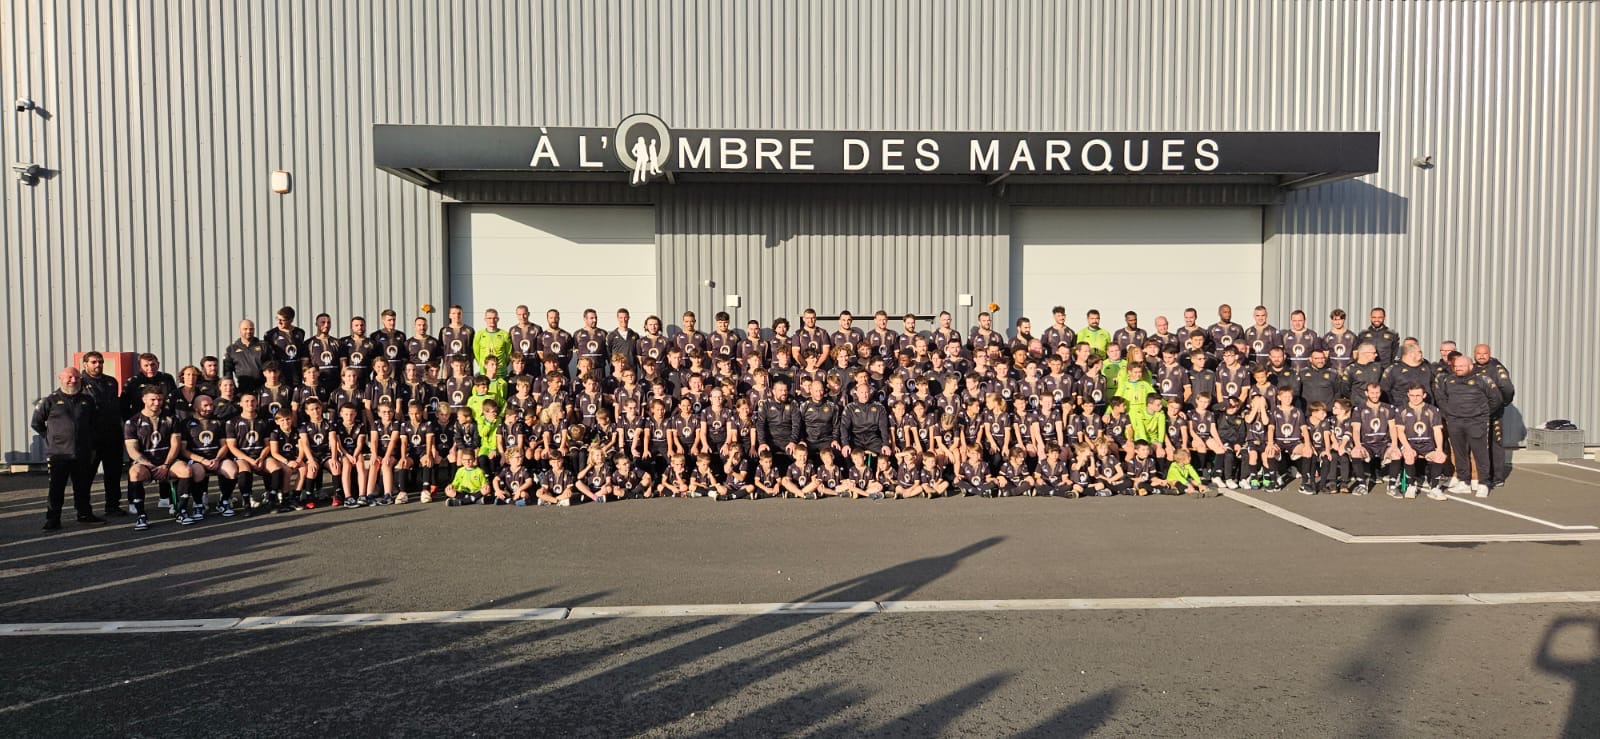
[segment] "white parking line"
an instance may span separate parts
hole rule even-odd
[[[1593,473],[1600,473],[1600,468],[1591,467],[1591,466],[1577,464],[1569,462],[1558,462],[1559,465],[1571,467]]]
[[[1531,466],[1523,465],[1516,468],[1519,470],[1531,472],[1536,474],[1590,486],[1600,486],[1600,483],[1593,480],[1585,480],[1565,475],[1560,475],[1530,467]]]
[[[1226,497],[1250,506],[1276,517],[1320,534],[1341,543],[1364,544],[1435,543],[1484,543],[1600,541],[1600,530],[1593,526],[1567,527],[1484,506],[1500,512],[1563,529],[1587,529],[1568,533],[1501,534],[1386,535],[1353,535],[1268,502],[1243,493],[1228,490],[1221,493]],[[1461,501],[1481,505],[1473,501]]]
[[[710,604],[443,611],[375,614],[332,614],[177,620],[0,624],[0,636],[41,636],[242,631],[286,628],[336,628],[589,619],[791,616],[796,615],[858,615],[1024,611],[1137,610],[1236,608],[1453,606],[1600,603],[1600,590],[1514,593],[1311,595],[1265,596],[1178,596],[1172,597],[892,601],[744,604]]]
[[[1448,499],[1463,503],[1553,528],[1560,530],[1574,531],[1587,530],[1596,530],[1600,528],[1593,525],[1566,525],[1558,524],[1530,516],[1499,508],[1460,496],[1453,495]]]

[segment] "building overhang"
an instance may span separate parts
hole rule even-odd
[[[435,190],[446,183],[488,180],[686,184],[724,182],[983,184],[994,186],[1130,184],[1175,185],[1265,185],[1283,189],[1297,189],[1374,173],[1379,165],[1380,135],[1376,132],[996,132],[671,130],[653,116],[636,114],[615,128],[397,125],[379,124],[372,129],[375,166],[419,186]]]

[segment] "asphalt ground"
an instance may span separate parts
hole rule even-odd
[[[1600,736],[1600,604],[1544,603],[1531,605],[1280,607],[634,618],[79,636],[0,636],[0,733],[7,735],[627,735],[1075,735]],[[0,477],[0,624],[595,606],[1000,599],[1495,593],[1600,590],[1600,541],[1491,542],[1502,534],[1577,534],[1459,502],[1266,493],[1247,494],[1353,535],[1475,534],[1484,542],[1347,544],[1231,499],[1152,498],[859,501],[625,501],[568,508],[401,506],[218,519],[183,529],[162,518],[145,533],[118,525],[42,534],[42,476]],[[1481,502],[1563,526],[1600,525],[1600,468],[1521,465],[1510,485]]]

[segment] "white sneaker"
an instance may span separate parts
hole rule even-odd
[[[1214,476],[1211,480],[1212,486],[1219,489],[1224,487],[1225,483],[1220,476]]]
[[[570,499],[561,499],[557,504],[558,507],[570,507]]]
[[[1461,495],[1465,495],[1470,493],[1471,489],[1468,484],[1457,478],[1451,478],[1447,490],[1450,494]]]
[[[1429,487],[1426,493],[1427,497],[1433,500],[1447,500],[1448,496],[1437,487]]]
[[[1239,489],[1240,485],[1238,481],[1230,479],[1226,481],[1227,488],[1232,489]]]
[[[1486,498],[1489,494],[1489,486],[1479,482],[1473,482],[1470,486],[1476,498]]]

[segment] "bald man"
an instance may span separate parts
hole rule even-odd
[[[66,485],[70,479],[74,489],[74,501],[78,523],[98,525],[106,522],[93,514],[90,491],[95,469],[94,455],[96,404],[92,396],[82,390],[82,376],[76,368],[66,367],[57,374],[58,389],[36,402],[31,422],[31,428],[43,438],[49,469],[49,482],[46,520],[43,529],[47,531],[59,530]]]
[[[239,339],[228,346],[223,355],[223,375],[234,379],[236,385],[241,393],[253,393],[263,385],[262,367],[272,356],[267,344],[255,336],[255,324],[249,319],[241,320],[238,326]]]
[[[1450,492],[1457,494],[1472,494],[1479,498],[1487,497],[1490,488],[1483,482],[1492,479],[1492,470],[1489,458],[1489,424],[1492,414],[1505,406],[1499,388],[1490,378],[1478,375],[1473,369],[1473,360],[1459,353],[1451,357],[1452,373],[1442,376],[1436,389],[1437,405],[1445,417],[1455,470]]]
[[[1514,400],[1515,388],[1505,365],[1492,356],[1491,346],[1483,342],[1474,346],[1474,372],[1495,384],[1501,395],[1501,402],[1490,418],[1489,458],[1492,474],[1488,483],[1491,488],[1504,485],[1511,470],[1510,458],[1503,444],[1503,416],[1505,408]]]

